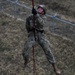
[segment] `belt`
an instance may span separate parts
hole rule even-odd
[[[39,32],[44,33],[44,31],[45,30],[41,29],[42,30],[35,28],[32,29],[28,31],[31,32],[32,30],[32,32],[36,31]]]

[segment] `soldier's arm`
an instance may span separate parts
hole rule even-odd
[[[30,29],[28,28],[30,28],[29,25],[29,16],[26,20],[26,29],[28,33]]]
[[[43,25],[45,33],[45,34],[49,34],[50,33],[49,28],[49,24],[48,26],[49,22],[48,24],[47,21],[46,17],[41,18],[38,14],[37,17],[37,19],[40,24]]]
[[[37,19],[37,20],[40,24],[45,26],[46,24],[46,18],[41,18],[39,14],[36,15]]]

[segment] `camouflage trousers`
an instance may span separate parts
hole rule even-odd
[[[23,56],[24,60],[28,60],[29,59],[30,51],[30,50],[35,43],[36,42],[38,42],[38,43],[42,48],[49,62],[50,64],[51,62],[51,64],[56,62],[53,54],[50,47],[50,43],[45,36],[42,35],[37,37],[36,35],[36,41],[35,40],[34,36],[29,36],[27,41],[25,42],[23,52]]]

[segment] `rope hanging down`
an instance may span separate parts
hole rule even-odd
[[[36,67],[35,56],[34,45],[33,46],[33,51],[32,49],[33,57],[33,75],[37,75],[36,72]],[[35,15],[33,13],[33,25],[35,29]],[[32,0],[32,10],[34,7],[34,0]],[[34,34],[35,40],[36,42],[36,38],[35,31],[34,29]]]

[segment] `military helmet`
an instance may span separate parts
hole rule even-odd
[[[42,8],[44,10],[44,14],[46,14],[47,8],[46,9],[45,5],[39,5],[38,8]]]

